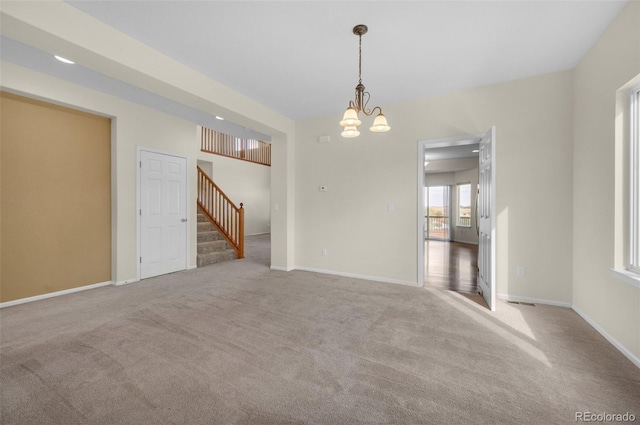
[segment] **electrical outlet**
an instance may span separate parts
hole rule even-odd
[[[328,256],[328,252],[327,248],[322,248],[322,256]]]
[[[524,277],[526,273],[526,271],[525,267],[522,266],[518,266],[517,269],[517,276]]]

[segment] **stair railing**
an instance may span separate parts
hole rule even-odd
[[[198,165],[198,174],[197,203],[211,223],[216,227],[234,249],[238,258],[244,258],[244,213],[243,204],[238,208],[228,197],[211,179]]]

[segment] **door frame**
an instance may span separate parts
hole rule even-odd
[[[140,209],[141,211],[141,156],[143,151],[146,152],[181,158],[186,161],[185,171],[186,175],[185,186],[186,184],[186,198],[185,213],[188,218],[185,242],[186,244],[185,266],[184,270],[189,270],[190,252],[191,217],[190,208],[191,201],[190,180],[190,164],[189,157],[186,155],[136,145],[136,208],[135,212],[136,218],[136,277],[139,282],[141,279],[141,236],[142,230]]]
[[[480,141],[486,133],[481,133],[469,134],[431,139],[419,140],[417,144],[417,185],[418,189],[417,216],[417,245],[418,259],[417,282],[417,287],[424,287],[425,276],[424,269],[425,265],[424,232],[424,195],[425,173],[424,159],[425,149],[460,146],[476,143]]]

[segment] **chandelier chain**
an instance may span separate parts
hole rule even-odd
[[[359,84],[363,83],[362,82],[361,74],[362,56],[362,35],[359,35]]]

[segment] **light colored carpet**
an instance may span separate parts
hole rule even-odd
[[[495,314],[459,294],[441,290],[415,288],[298,271],[286,273],[268,270],[267,236],[249,238],[247,258],[147,280],[120,287],[106,287],[1,310],[1,423],[6,424],[501,424],[574,424],[575,411],[634,413],[640,422],[640,371],[570,309],[541,306],[534,307],[500,304]]]

